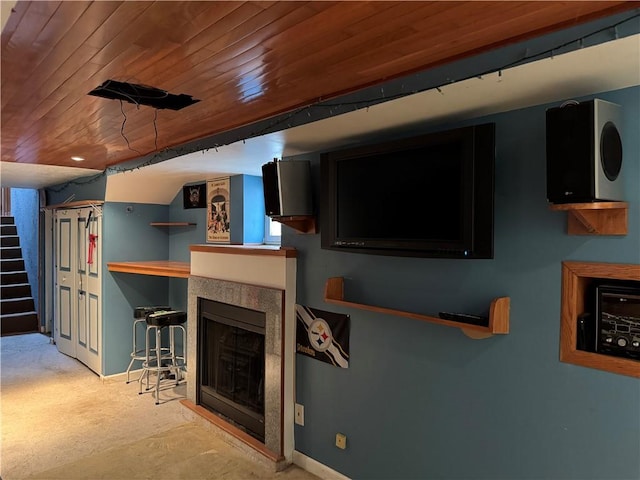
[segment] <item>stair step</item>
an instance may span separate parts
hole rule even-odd
[[[0,299],[18,298],[25,297],[30,297],[32,296],[30,284],[26,283],[17,283],[19,284],[7,285],[0,285]]]
[[[23,297],[19,298],[14,298],[4,299],[0,300],[0,312],[3,316],[7,314],[29,313],[34,311],[35,307],[33,298],[29,297]]]
[[[19,236],[15,235],[13,236],[4,236],[0,237],[0,246],[5,247],[19,247],[20,245],[20,241]]]
[[[20,271],[16,272],[0,272],[0,284],[5,285],[10,285],[28,283],[28,276],[26,271]]]
[[[0,259],[18,259],[22,258],[22,249],[18,246],[11,246],[7,247],[0,247]]]
[[[12,335],[39,331],[39,322],[26,272],[18,235],[13,216],[2,216],[0,220],[0,327],[0,335]]]
[[[4,236],[13,236],[17,235],[17,229],[15,225],[6,225],[2,224],[1,226],[0,224],[0,234]]]
[[[23,258],[17,259],[8,259],[2,258],[0,261],[0,272],[17,272],[25,270],[25,266]]]
[[[0,336],[39,332],[39,321],[25,267],[14,217],[10,216],[1,216],[0,222]]]
[[[4,314],[0,315],[0,335],[4,336],[7,335],[13,335],[23,333],[39,332],[39,325],[37,313],[33,310],[32,312],[28,312],[16,314]]]

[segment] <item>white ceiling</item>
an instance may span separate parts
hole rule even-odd
[[[13,8],[17,2],[17,1],[2,0],[0,3],[0,23],[1,25],[0,30],[3,29],[10,15]]]
[[[491,74],[405,97],[367,108],[210,150],[190,154],[131,171],[108,175],[105,201],[133,202],[163,204],[170,203],[185,183],[201,181],[218,177],[239,174],[261,175],[261,165],[275,158],[281,158],[304,153],[332,149],[373,138],[376,132],[417,124],[436,124],[472,118],[542,104],[563,101],[640,84],[640,35],[635,35],[504,70],[501,75]],[[98,171],[38,166],[2,162],[0,166],[0,178],[2,185],[26,188],[42,188]]]
[[[0,183],[2,187],[22,188],[37,189],[60,184],[71,180],[90,175],[94,175],[101,172],[98,170],[37,164],[28,164],[12,162],[0,162]]]

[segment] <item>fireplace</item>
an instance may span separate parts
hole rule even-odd
[[[224,421],[242,430],[277,456],[284,455],[283,427],[284,423],[284,325],[285,297],[283,289],[262,286],[191,275],[188,284],[187,398],[194,404],[212,412]],[[261,372],[262,384],[254,382],[256,372]],[[232,360],[230,355],[234,348],[237,359]],[[211,357],[219,356],[218,364],[214,363]]]
[[[266,314],[262,312],[201,298],[198,301],[199,340],[198,344],[197,403],[218,414],[247,433],[264,443],[265,431],[265,330]]]

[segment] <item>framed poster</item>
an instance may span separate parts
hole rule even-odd
[[[229,205],[230,193],[230,181],[228,177],[213,180],[207,182],[207,242],[222,243],[230,243],[230,210]]]
[[[189,185],[183,186],[183,209],[200,208],[206,208],[207,202],[205,190],[206,184],[202,182],[202,184],[193,185]]]

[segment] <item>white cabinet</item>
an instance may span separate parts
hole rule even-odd
[[[102,374],[102,275],[101,268],[102,246],[101,242],[102,206],[90,206],[77,208],[59,208],[54,211],[54,261],[55,267],[54,338],[60,352],[76,358],[98,374]]]

